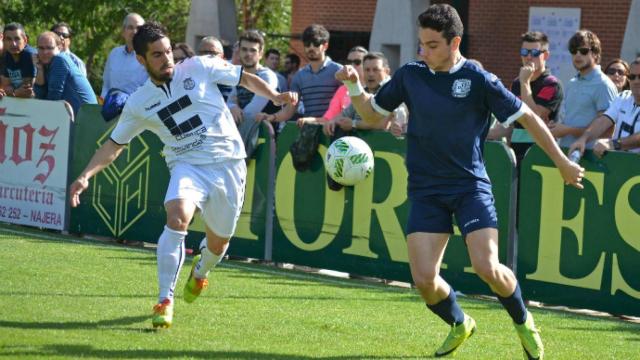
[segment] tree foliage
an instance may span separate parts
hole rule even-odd
[[[236,0],[238,30],[239,33],[247,29],[256,29],[262,31],[265,35],[266,48],[277,48],[283,55],[289,52],[290,48],[289,44],[291,28],[292,0]]]
[[[158,0],[50,0],[0,0],[0,23],[5,24],[12,22],[18,22],[24,25],[30,38],[28,43],[35,47],[36,38],[39,33],[50,29],[53,24],[62,21],[67,22],[72,28],[74,35],[72,39],[72,51],[86,62],[89,79],[94,89],[99,94],[102,84],[102,75],[104,64],[109,53],[112,48],[123,43],[120,33],[125,15],[130,12],[136,12],[143,16],[147,21],[152,20],[159,21],[167,27],[170,37],[181,42],[185,35],[189,12],[190,0],[174,0],[170,1]]]

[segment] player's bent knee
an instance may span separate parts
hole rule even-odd
[[[499,277],[499,271],[498,264],[494,264],[488,261],[477,264],[473,265],[474,270],[479,277],[485,282],[491,284],[497,281]]]
[[[186,216],[174,215],[168,215],[167,218],[167,226],[172,229],[178,231],[186,231],[188,228],[190,221]]]
[[[436,281],[436,276],[432,276],[418,275],[419,276],[414,276],[414,283],[417,288],[423,291],[431,292],[435,291],[437,286]]]

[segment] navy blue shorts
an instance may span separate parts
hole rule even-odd
[[[416,232],[439,233],[453,233],[453,219],[451,215],[455,215],[456,220],[463,237],[469,233],[482,228],[497,228],[497,216],[494,204],[494,197],[490,191],[480,189],[472,192],[450,195],[434,195],[410,198],[410,208],[407,229],[407,235]]]

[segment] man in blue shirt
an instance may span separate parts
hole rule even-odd
[[[28,45],[28,39],[23,26],[18,23],[10,23],[5,26],[3,30],[3,43],[5,50],[4,58],[5,62],[3,72],[0,76],[0,97],[6,95],[24,98],[30,98],[34,97],[33,86],[36,70],[32,58],[36,51]]]
[[[37,98],[48,100],[66,100],[71,106],[76,116],[81,105],[86,103],[93,104],[97,104],[97,100],[88,80],[81,72],[78,67],[67,53],[61,52],[62,40],[53,32],[48,31],[39,35],[37,40],[38,52],[36,65],[38,69],[35,89]]]
[[[558,167],[565,182],[582,189],[583,168],[567,159],[555,142],[542,120],[525,104],[505,88],[495,75],[482,70],[462,57],[459,48],[463,32],[463,25],[455,9],[447,4],[434,4],[418,17],[421,61],[406,64],[373,96],[363,92],[355,70],[349,66],[337,73],[336,77],[348,86],[353,105],[366,122],[377,123],[403,102],[409,107],[406,164],[409,176],[408,195],[411,207],[407,226],[409,261],[413,279],[428,308],[451,326],[451,331],[441,347],[436,350],[435,356],[444,356],[452,353],[476,330],[475,321],[461,310],[453,290],[438,273],[449,237],[453,233],[452,218],[454,214],[466,243],[474,271],[490,286],[511,317],[523,347],[529,358],[541,359],[544,354],[543,345],[530,313],[526,310],[516,278],[510,269],[498,262],[498,246],[497,219],[490,182],[483,163],[482,148],[492,112],[505,127],[517,120],[525,127]]]

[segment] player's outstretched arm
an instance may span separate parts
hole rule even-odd
[[[88,182],[90,178],[106,167],[117,158],[124,148],[126,146],[117,144],[111,140],[108,140],[98,149],[88,164],[76,180],[71,184],[69,192],[70,194],[70,203],[73,208],[80,204],[79,196],[88,186]]]
[[[280,93],[270,87],[266,82],[256,75],[243,71],[240,85],[246,88],[255,94],[271,100],[276,105],[289,104],[293,105],[297,104],[298,98],[297,93],[293,92],[288,92]]]
[[[560,172],[566,184],[569,184],[579,189],[583,189],[582,180],[584,176],[584,168],[573,162],[568,159],[555,141],[551,133],[540,117],[537,116],[532,110],[525,106],[525,114],[521,116],[518,120],[529,132],[538,144],[552,160]]]
[[[385,116],[375,111],[371,103],[372,95],[365,92],[359,81],[359,76],[356,70],[351,65],[345,66],[335,74],[336,79],[344,83],[348,90],[351,101],[356,111],[364,121],[375,127],[384,121]]]

